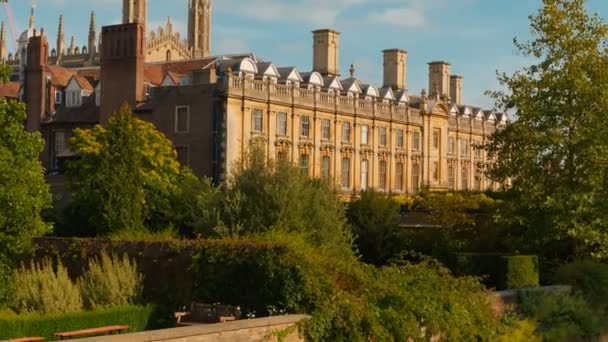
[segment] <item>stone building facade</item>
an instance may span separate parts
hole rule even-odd
[[[59,194],[63,188],[62,169],[64,160],[73,157],[68,142],[74,128],[106,123],[112,112],[125,102],[129,103],[138,117],[151,122],[174,143],[180,161],[199,175],[212,176],[217,182],[226,179],[233,164],[240,159],[252,144],[263,147],[270,158],[293,160],[308,176],[329,179],[345,196],[371,188],[395,194],[411,194],[423,187],[439,190],[482,190],[499,187],[484,177],[483,168],[490,161],[481,147],[494,131],[507,123],[506,115],[462,104],[462,77],[451,74],[451,65],[445,62],[429,62],[429,93],[423,90],[419,95],[409,94],[407,87],[407,52],[400,49],[383,50],[383,86],[368,84],[357,78],[353,65],[349,77],[342,77],[339,69],[340,33],[330,29],[313,31],[313,70],[301,73],[296,67],[278,67],[252,54],[211,56],[209,46],[209,17],[195,24],[207,27],[203,37],[190,35],[201,57],[173,61],[149,62],[150,44],[146,43],[145,14],[125,14],[131,23],[103,27],[97,64],[70,67],[57,65],[44,34],[34,31],[28,40],[21,99],[27,103],[27,130],[42,132],[46,145],[41,158],[49,173],[49,180]],[[142,0],[124,9],[140,8],[145,13],[146,1]],[[209,1],[192,1],[189,5],[198,4],[210,10]],[[206,12],[199,6],[197,14]]]

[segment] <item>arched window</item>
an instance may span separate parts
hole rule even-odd
[[[172,53],[171,55],[171,51],[169,48],[166,52],[166,61],[171,61]]]

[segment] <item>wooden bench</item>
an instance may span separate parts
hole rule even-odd
[[[187,326],[199,324],[224,323],[228,321],[233,321],[239,319],[241,316],[241,312],[239,307],[230,306],[226,305],[212,304],[192,303],[189,312],[175,312],[175,316],[178,326]]]
[[[78,337],[86,335],[97,335],[109,333],[119,333],[122,331],[129,329],[129,325],[115,325],[113,326],[109,326],[96,328],[65,332],[55,333],[54,335],[62,339],[68,339],[74,337]]]
[[[7,340],[5,341],[9,342],[34,342],[43,341],[46,339],[42,337],[22,337],[24,338],[20,338]]]

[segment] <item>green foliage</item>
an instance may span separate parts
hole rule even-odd
[[[198,253],[191,271],[197,275],[195,299],[204,302],[218,302],[241,306],[245,312],[254,312],[258,316],[267,314],[267,307],[283,309],[291,313],[310,313],[313,317],[304,324],[304,332],[313,341],[367,341],[371,338],[377,340],[405,340],[409,337],[417,337],[425,326],[428,336],[440,333],[449,340],[470,339],[473,335],[484,339],[494,336],[500,327],[500,323],[492,313],[488,295],[479,283],[472,279],[452,277],[448,271],[436,264],[403,264],[379,269],[360,262],[354,257],[334,258],[330,249],[311,246],[303,235],[270,232],[255,242],[235,240],[206,241]]]
[[[508,256],[496,254],[472,253],[454,253],[449,267],[457,274],[484,277],[484,283],[489,287],[494,287],[500,290],[539,286],[539,274],[538,257],[530,255],[520,255]]]
[[[422,192],[415,196],[413,200],[412,209],[426,211],[430,213],[429,219],[433,222],[446,228],[452,228],[458,226],[474,226],[476,222],[474,214],[480,212],[487,211],[495,205],[494,200],[483,194],[479,194],[463,192],[435,193],[431,192]]]
[[[49,187],[44,178],[44,171],[38,158],[43,148],[43,141],[39,133],[29,133],[25,131],[23,123],[26,118],[25,105],[17,102],[0,99],[0,266],[0,278],[9,282],[10,274],[1,270],[15,266],[15,260],[24,253],[30,252],[31,246],[31,237],[46,235],[52,228],[41,219],[40,212],[51,205],[51,197]],[[0,307],[8,299],[6,293],[0,293]]]
[[[385,265],[389,259],[397,257],[403,247],[399,239],[400,238],[398,224],[400,217],[400,205],[387,195],[372,191],[366,191],[361,194],[360,198],[355,198],[349,203],[346,216],[352,228],[353,233],[355,237],[355,243],[362,256],[363,261],[377,265]]]
[[[80,158],[68,164],[68,173],[71,187],[75,192],[73,200],[76,206],[85,206],[85,212],[91,214],[88,219],[88,226],[93,228],[97,234],[106,234],[123,230],[144,230],[144,223],[151,213],[158,209],[175,188],[175,182],[179,173],[179,164],[176,159],[176,153],[170,141],[151,124],[133,117],[130,108],[125,105],[111,117],[107,126],[96,126],[92,129],[76,129],[70,143]]]
[[[500,336],[496,339],[496,342],[541,342],[543,341],[542,337],[536,334],[537,327],[537,323],[532,320],[522,320],[516,322],[516,326],[507,333]]]
[[[84,312],[78,312],[63,314],[42,314],[0,315],[0,339],[18,338],[28,336],[40,336],[50,340],[55,338],[54,333],[92,328],[113,325],[120,325],[125,324],[130,326],[128,331],[133,332],[142,331],[154,326],[154,321],[157,314],[156,307],[152,305],[143,307],[139,306],[126,306],[103,310]]]
[[[605,138],[608,134],[608,67],[608,50],[605,43],[608,36],[608,25],[597,15],[587,13],[584,0],[544,0],[542,8],[531,19],[532,40],[525,42],[515,41],[517,49],[533,63],[511,75],[499,74],[499,81],[506,91],[491,92],[499,107],[505,110],[517,109],[517,119],[492,136],[488,150],[491,159],[496,160],[490,167],[490,176],[499,182],[511,181],[512,210],[503,215],[524,231],[521,235],[534,242],[539,252],[547,243],[573,238],[576,244],[573,250],[582,255],[608,256],[608,203],[605,199],[608,194],[608,158],[608,143]]]
[[[79,278],[77,283],[82,295],[85,309],[94,310],[137,303],[141,298],[142,290],[143,276],[137,270],[137,265],[135,261],[131,261],[126,254],[121,258],[116,255],[109,255],[103,251],[99,258],[93,258],[89,260],[88,269],[83,276]]]
[[[607,331],[605,320],[597,315],[582,297],[565,293],[546,294],[541,292],[526,292],[520,294],[521,298],[519,309],[524,317],[535,320],[538,324],[536,331],[545,341],[567,341],[573,338],[583,338],[589,340],[595,340],[603,333]]]
[[[608,319],[608,265],[591,260],[582,260],[569,263],[559,268],[554,277],[554,282],[560,284],[571,285],[574,291],[581,294],[590,305],[602,315]]]
[[[78,288],[70,279],[66,268],[58,261],[55,266],[49,258],[39,263],[31,262],[27,269],[23,264],[16,273],[14,291],[15,291],[14,310],[21,313],[30,312],[37,312],[46,314],[53,313],[63,313],[79,311],[82,309],[82,299]]]
[[[0,64],[0,82],[4,83],[8,83],[10,81],[10,77],[12,70],[12,68],[4,63]]]

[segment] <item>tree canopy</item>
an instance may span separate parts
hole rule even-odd
[[[499,81],[506,90],[491,93],[500,108],[517,111],[517,119],[492,137],[488,150],[497,162],[490,167],[490,175],[498,181],[511,182],[511,195],[519,213],[525,212],[528,217],[515,214],[517,224],[527,226],[538,241],[547,240],[573,239],[578,242],[578,252],[604,257],[608,256],[608,160],[608,124],[608,52],[607,48],[608,26],[598,15],[587,13],[584,0],[544,0],[542,8],[530,17],[532,38],[526,42],[515,41],[516,49],[534,62],[511,75],[499,74]]]
[[[130,109],[126,104],[111,117],[107,126],[98,125],[91,129],[76,129],[70,142],[73,149],[78,153],[79,157],[67,165],[71,189],[75,191],[73,203],[82,207],[90,213],[89,224],[96,229],[98,233],[108,233],[123,230],[144,230],[144,222],[149,214],[157,209],[175,189],[180,169],[172,143],[150,123],[133,117]]]

